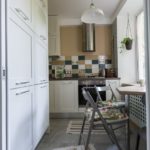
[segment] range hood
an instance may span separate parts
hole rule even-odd
[[[86,52],[94,52],[95,50],[95,25],[93,24],[87,24],[83,23],[83,51]]]

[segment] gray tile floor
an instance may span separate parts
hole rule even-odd
[[[50,124],[51,126],[51,130],[50,134],[45,134],[43,138],[39,144],[37,148],[37,150],[52,150],[55,148],[70,146],[77,145],[78,141],[79,135],[70,134],[66,134],[66,132],[67,126],[70,120],[73,120],[71,119],[52,119]],[[118,149],[114,146],[112,144],[109,139],[107,135],[92,135],[91,139],[91,143],[95,145],[96,150],[116,150]],[[119,134],[118,133],[118,138],[123,148],[123,150],[125,150],[125,140],[123,135]],[[136,139],[134,134],[132,134],[131,139],[131,150],[134,150],[135,144],[135,139]],[[144,150],[143,148],[140,150]]]

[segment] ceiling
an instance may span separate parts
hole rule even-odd
[[[120,15],[125,15],[129,13],[130,14],[136,16],[138,13],[139,15],[139,13],[143,8],[144,10],[144,0],[127,0],[125,4],[121,10],[119,14]]]
[[[62,18],[70,18],[79,19],[84,11],[84,10],[88,8],[91,2],[91,0],[48,0],[49,2],[49,15],[58,15]],[[119,9],[122,5],[126,0],[93,0],[93,1],[96,6],[104,11],[105,17],[108,21],[109,18],[110,20],[115,17],[113,16],[116,15]]]

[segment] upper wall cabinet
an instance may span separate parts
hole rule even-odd
[[[10,9],[14,11],[16,14],[18,16],[27,24],[31,26],[32,26],[32,0],[9,0],[9,3],[8,4]]]
[[[58,18],[58,16],[49,16],[48,19],[48,30],[49,36],[48,34],[49,38],[49,43],[48,41],[49,47],[49,56],[59,56],[60,54],[60,28]]]
[[[48,21],[47,6],[46,0],[34,0],[34,5],[35,3],[34,10],[34,29],[37,35],[40,39],[41,41],[47,45],[48,45]]]

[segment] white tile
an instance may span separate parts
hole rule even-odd
[[[99,73],[99,65],[92,65],[92,73]]]
[[[111,69],[112,68],[112,64],[105,64],[105,68],[107,69]]]
[[[65,65],[65,70],[72,70],[72,65]]]
[[[105,59],[101,60],[99,60],[99,64],[105,64]]]
[[[85,60],[85,64],[92,64],[92,60]]]
[[[77,64],[78,60],[78,56],[71,56],[71,59],[73,64]]]
[[[64,61],[65,61],[65,56],[61,56],[60,55],[59,60]]]
[[[98,56],[98,58],[99,62],[101,60],[105,60],[106,58],[106,56],[102,55]]]
[[[85,65],[79,65],[79,69],[85,69]]]

